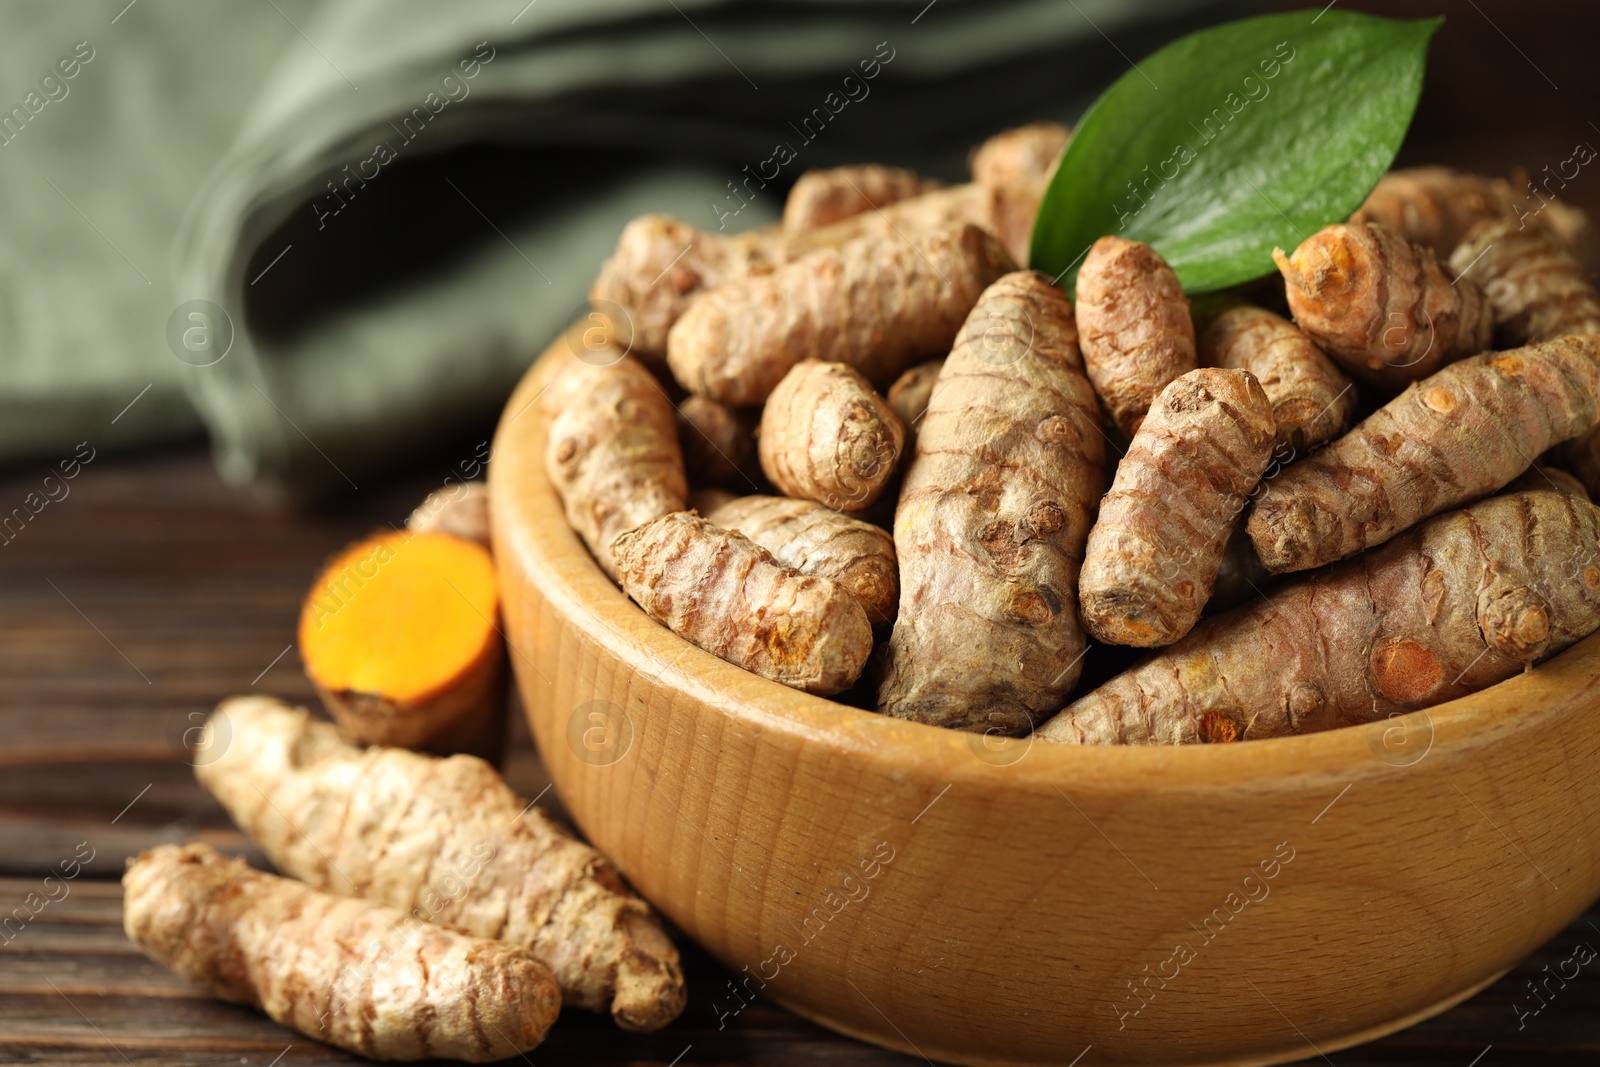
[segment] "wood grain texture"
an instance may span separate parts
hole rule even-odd
[[[531,727],[551,776],[584,831],[670,919],[763,994],[827,1025],[891,1047],[964,1064],[1056,1064],[1092,1045],[1096,1063],[1276,1063],[1370,1039],[1440,1010],[1492,980],[1579,916],[1600,891],[1600,781],[1586,770],[1600,754],[1600,636],[1527,674],[1464,700],[1364,728],[1255,744],[1085,750],[984,738],[892,720],[788,689],[722,662],[648,619],[603,575],[565,523],[543,472],[543,423],[528,406],[555,361],[534,368],[508,405],[489,479],[508,636]]]

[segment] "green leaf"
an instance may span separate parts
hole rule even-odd
[[[1031,238],[1031,266],[1061,278],[1071,292],[1078,265],[1094,240],[1109,233],[1147,242],[1166,259],[1190,293],[1215,290],[1270,273],[1273,247],[1291,249],[1322,226],[1348,218],[1392,163],[1419,98],[1429,40],[1442,20],[1400,21],[1340,10],[1306,10],[1246,19],[1195,32],[1160,49],[1122,76],[1091,106],[1076,129],[1039,209]]]

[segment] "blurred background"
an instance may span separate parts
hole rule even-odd
[[[1046,117],[1072,123],[1098,91],[1159,45],[1203,24],[1302,4],[1130,0],[513,0],[442,4],[411,0],[98,0],[61,4],[0,2],[0,680],[0,914],[83,841],[96,853],[72,899],[0,946],[0,1062],[268,1062],[282,1032],[248,1013],[179,995],[120,939],[115,883],[124,856],[157,842],[199,837],[242,852],[246,846],[191,779],[184,736],[223,695],[256,689],[314,703],[292,642],[297,611],[316,565],[359,534],[392,522],[482,453],[507,392],[545,345],[583,309],[585,291],[628,217],[655,210],[728,231],[775,220],[790,182],[807,168],[876,160],[960,180],[969,148],[1000,128]],[[1336,0],[1340,7],[1405,18],[1445,14],[1402,164],[1442,163],[1496,175],[1557,165],[1581,142],[1600,145],[1600,4],[1546,0]],[[1559,942],[1462,1008],[1338,1062],[1466,1064],[1488,1044],[1509,1063],[1591,1062],[1600,994],[1578,983],[1527,1033],[1509,1008],[1524,979],[1566,952]],[[667,1034],[623,1039],[601,1025],[562,1027],[543,1058],[664,1064],[695,1044],[690,1062],[879,1063],[900,1059],[832,1036],[763,1003],[724,1031],[694,1003]],[[548,784],[516,716],[507,776],[529,797]],[[877,69],[821,129],[796,126],[866,60]],[[796,159],[749,200],[731,190],[785,141]],[[1600,214],[1600,177],[1585,169],[1561,195]],[[691,977],[705,989],[722,984],[713,964],[696,956]],[[283,1063],[340,1060],[300,1042]]]
[[[223,6],[158,0],[12,5],[0,55],[9,85],[0,96],[0,214],[6,250],[0,331],[0,465],[50,464],[87,442],[97,456],[206,437],[224,481],[289,501],[327,500],[403,468],[449,435],[485,425],[531,358],[583,305],[586,288],[628,217],[661,210],[707,228],[741,229],[773,220],[789,185],[806,168],[872,160],[959,179],[970,147],[999,128],[1045,117],[1068,122],[1135,58],[1195,27],[1278,5],[1220,0],[906,0],[737,3],[669,0],[500,0],[445,6],[414,0],[272,0]],[[1558,164],[1579,138],[1600,137],[1586,112],[1598,78],[1586,56],[1600,19],[1592,4],[1446,3],[1423,100],[1401,162],[1440,161],[1493,172]],[[1441,12],[1435,3],[1365,3],[1366,9],[1408,18]],[[778,143],[795,155],[771,180],[768,164]],[[1580,177],[1564,194],[1582,204],[1595,195]]]

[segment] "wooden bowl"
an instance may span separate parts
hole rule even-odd
[[[567,524],[544,470],[545,422],[534,399],[546,385],[549,361],[534,366],[508,405],[496,438],[489,482],[508,640],[532,730],[556,787],[584,832],[658,909],[735,973],[738,985],[691,988],[688,1012],[731,1020],[758,992],[833,1029],[926,1058],[965,1064],[1074,1064],[1172,1064],[1266,1064],[1324,1053],[1400,1029],[1473,995],[1571,922],[1600,891],[1594,828],[1600,825],[1599,636],[1531,672],[1472,697],[1363,728],[1264,742],[1178,748],[1076,748],[989,739],[884,718],[786,688],[718,660],[648,618],[602,574]]]

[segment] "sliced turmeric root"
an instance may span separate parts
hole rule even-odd
[[[397,531],[379,534],[352,545],[332,561],[314,583],[299,618],[299,647],[308,674],[345,737],[359,743],[379,743],[438,752],[492,753],[497,748],[505,703],[504,643],[498,628],[498,591],[490,556],[482,546],[445,533]]]

